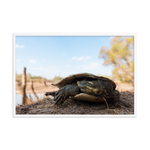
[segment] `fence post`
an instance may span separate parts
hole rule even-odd
[[[26,104],[26,70],[25,66],[23,71],[22,78],[22,104]]]
[[[45,79],[44,81],[44,85],[47,86]]]
[[[37,99],[37,101],[41,101],[40,100],[36,94],[34,90],[33,83],[33,81],[31,81],[31,89],[34,95]]]

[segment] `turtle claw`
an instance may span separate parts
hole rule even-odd
[[[54,99],[56,101],[54,105],[59,105],[63,103],[66,99],[65,97],[59,96],[58,97]]]
[[[55,105],[59,105],[63,103],[68,97],[67,95],[66,97],[65,88],[63,88],[57,91],[56,92],[54,96],[54,100],[55,102],[56,100]]]
[[[59,105],[64,102],[65,98],[64,100],[63,93],[64,91],[62,89],[54,92],[46,92],[45,94],[46,96],[51,95],[54,97],[54,101],[56,101],[54,105]]]
[[[61,99],[58,99],[55,103],[54,105],[59,105],[59,103]]]

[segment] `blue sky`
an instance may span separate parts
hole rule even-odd
[[[91,73],[97,75],[97,74],[102,75],[111,75],[112,73],[112,66],[106,66],[102,65],[104,61],[103,59],[98,58],[99,53],[102,46],[110,47],[110,43],[112,36],[57,36],[16,36],[16,73],[21,75],[23,71],[23,67],[26,67],[26,71],[32,75],[41,76],[48,78],[46,79],[51,79],[55,76],[60,76],[65,77],[72,74],[79,73],[85,73],[83,72]]]

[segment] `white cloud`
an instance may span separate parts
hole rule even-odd
[[[85,56],[87,57],[73,57],[72,60],[81,61],[85,60],[84,61],[87,59],[90,59],[90,56]]]
[[[70,65],[66,65],[66,67],[70,67]]]
[[[90,62],[90,64],[88,65],[83,65],[78,67],[81,68],[81,67],[85,70],[97,69],[100,65],[99,63],[94,62]]]
[[[16,44],[16,48],[24,48],[25,46],[24,45],[20,45]]]
[[[29,60],[30,63],[36,63],[36,60],[31,60],[33,59]]]
[[[64,52],[63,55],[66,55]]]
[[[88,57],[85,57],[85,59],[90,59],[90,56],[86,56]]]
[[[82,57],[74,57],[71,59],[79,61],[85,59]]]

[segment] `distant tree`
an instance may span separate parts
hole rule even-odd
[[[29,72],[26,76],[27,80],[30,81],[32,77],[30,73]]]
[[[58,81],[62,79],[63,78],[59,76],[55,76],[53,79],[53,81]]]
[[[104,60],[103,66],[104,65],[113,65],[114,68],[112,72],[113,73],[113,77],[117,80],[119,80],[123,82],[130,82],[134,83],[134,58],[133,54],[134,50],[134,37],[125,37],[117,36],[113,38],[112,39],[111,43],[111,48],[102,47],[99,54],[99,58],[103,58]]]
[[[16,74],[16,78],[22,78],[22,74]]]
[[[30,78],[35,79],[42,79],[42,77],[40,76],[33,76]]]
[[[16,74],[16,81],[21,82],[22,82],[22,74]]]

